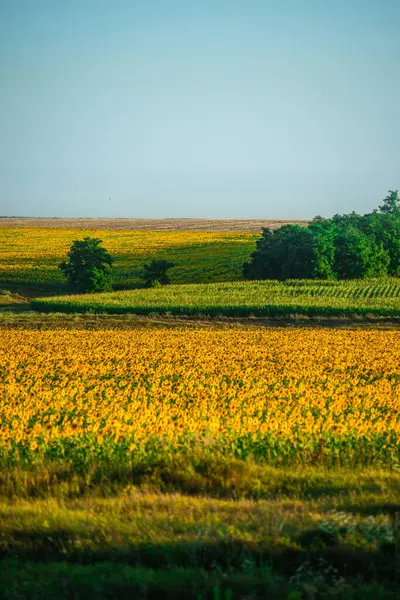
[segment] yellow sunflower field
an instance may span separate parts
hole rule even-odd
[[[396,331],[293,329],[141,329],[127,331],[105,330],[0,330],[0,448],[3,461],[20,460],[80,459],[96,456],[98,460],[127,460],[153,452],[188,451],[200,448],[278,464],[291,462],[338,464],[370,464],[377,461],[396,467],[399,457],[400,427],[400,333]]]

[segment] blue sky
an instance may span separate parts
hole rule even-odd
[[[365,213],[378,205],[389,189],[400,189],[400,0],[0,0],[0,215],[89,217],[309,218],[354,210]]]

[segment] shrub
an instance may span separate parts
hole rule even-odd
[[[155,287],[158,285],[165,285],[170,283],[169,277],[167,274],[167,270],[175,266],[174,263],[170,262],[166,260],[157,260],[153,259],[150,264],[144,265],[143,279],[147,287]]]

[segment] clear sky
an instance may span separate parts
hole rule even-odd
[[[328,216],[338,212],[367,212],[378,205],[389,189],[400,189],[400,0],[0,0],[0,215],[90,217],[310,218],[317,214]]]

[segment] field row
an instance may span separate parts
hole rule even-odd
[[[400,458],[400,377],[398,371],[400,359],[400,334],[395,331],[285,330],[141,330],[131,331],[0,331],[0,419],[2,426],[0,433],[1,460],[6,464],[52,460],[73,461],[78,466],[92,461],[126,463],[139,460],[147,461],[156,454],[187,453],[200,448],[239,458],[250,456],[267,463],[378,464],[397,465]]]
[[[223,283],[191,285],[173,285],[150,289],[140,289],[98,294],[75,295],[36,299],[31,303],[34,309],[44,311],[73,312],[92,312],[118,314],[130,313],[141,314],[157,314],[170,313],[176,315],[184,314],[188,315],[201,314],[216,316],[269,316],[299,314],[307,315],[336,316],[369,315],[400,316],[400,281],[397,277],[383,280],[347,281],[308,281],[294,280],[286,282],[268,281],[229,282]]]

